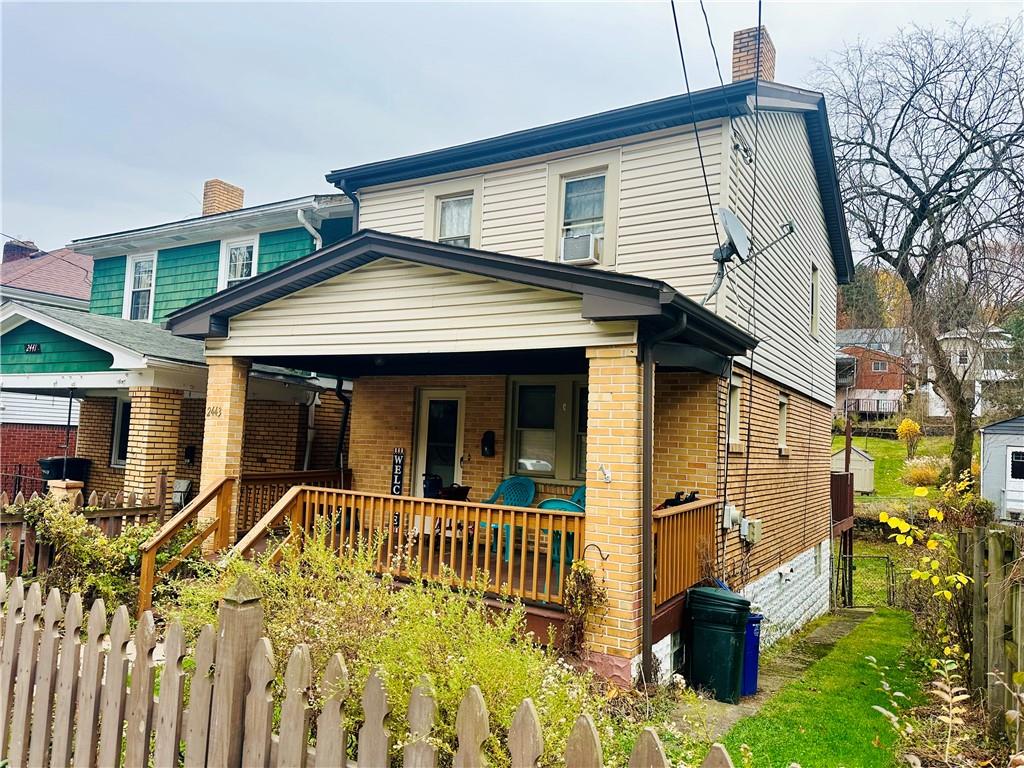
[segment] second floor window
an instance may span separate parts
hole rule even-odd
[[[443,199],[439,201],[438,220],[438,242],[445,244],[463,247],[470,247],[473,196],[468,195]]]
[[[235,241],[226,244],[226,288],[253,277],[256,269],[255,241]]]
[[[128,262],[128,282],[126,299],[125,318],[132,320],[150,321],[152,317],[153,291],[155,280],[155,257],[150,255],[130,258]]]
[[[959,350],[955,357],[955,364],[961,366],[967,366],[969,363],[969,354],[967,350]]]
[[[591,260],[596,262],[601,256],[605,229],[604,212],[605,190],[605,174],[564,179],[564,204],[561,230],[562,260],[570,262]],[[589,235],[593,236],[592,240],[584,240]],[[587,251],[587,242],[592,243]]]
[[[872,363],[872,372],[879,373],[883,373],[888,371],[888,361],[873,360]]]

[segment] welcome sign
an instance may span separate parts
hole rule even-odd
[[[405,464],[405,449],[400,447],[395,447],[393,453],[393,466],[391,476],[391,494],[397,496],[401,496],[403,487]]]

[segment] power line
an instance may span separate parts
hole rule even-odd
[[[703,15],[716,68],[720,85],[724,89],[725,85],[720,66],[719,61],[710,26],[708,15],[705,7],[704,0],[700,0],[700,7]]]
[[[89,270],[68,260],[62,255],[52,252],[40,249],[33,243],[24,241],[1,232],[0,236],[25,247],[33,247],[37,249],[30,257],[36,258],[40,255],[49,256],[70,266],[80,270],[86,275],[86,284],[91,285],[91,274]],[[45,265],[41,263],[30,269],[26,270],[18,275],[19,278],[32,273]]]
[[[722,247],[718,229],[716,214],[707,174],[696,117],[693,106],[692,95],[689,84],[684,51],[678,24],[675,0],[669,0],[673,19],[673,24],[682,70],[690,114],[693,123],[697,149],[710,213],[718,247]]]

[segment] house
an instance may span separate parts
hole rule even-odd
[[[170,313],[165,322],[176,338],[202,343],[209,373],[203,453],[202,495],[178,520],[195,513],[202,529],[246,552],[289,518],[296,532],[322,516],[347,542],[374,541],[377,567],[405,578],[422,573],[458,586],[483,571],[492,593],[523,597],[530,617],[559,622],[567,562],[583,557],[605,581],[610,604],[589,629],[590,658],[600,671],[619,680],[673,666],[681,635],[685,589],[712,574],[744,590],[767,615],[770,640],[828,609],[830,413],[834,404],[835,292],[854,272],[822,95],[771,82],[774,53],[765,56],[759,83],[752,65],[757,29],[736,36],[734,83],[408,157],[333,170],[326,177],[354,203],[357,231],[351,237]],[[349,490],[292,487],[242,538],[231,490],[244,469],[233,446],[243,442],[250,416],[243,407],[250,370],[260,364],[353,379]],[[724,243],[716,208],[740,212],[758,254],[757,292],[750,267],[733,262],[719,291],[713,252]],[[691,492],[698,500],[660,509],[662,500]],[[755,172],[758,204],[750,205]],[[524,478],[498,488],[504,477]]]
[[[997,519],[1020,521],[1024,516],[1024,414],[1016,417],[991,424],[981,429],[981,495],[995,505]]]
[[[1020,382],[1013,380],[1010,355],[1013,346],[1011,334],[999,327],[992,326],[980,328],[956,328],[939,336],[938,340],[941,348],[948,357],[954,373],[968,392],[973,392],[975,402],[972,415],[976,418],[984,414],[988,407],[987,395],[992,389],[1007,386],[1020,386]],[[928,416],[936,418],[948,418],[950,414],[945,403],[932,384],[935,369],[929,364],[927,381],[921,386],[921,391],[928,399]]]
[[[93,273],[87,312],[24,295],[5,302],[0,312],[3,369],[0,383],[5,391],[37,396],[72,397],[81,404],[75,454],[91,461],[84,491],[156,495],[161,489],[169,507],[199,489],[205,420],[216,417],[216,410],[208,406],[208,374],[202,343],[172,334],[162,326],[170,314],[193,302],[254,279],[350,234],[352,206],[343,195],[315,195],[244,208],[243,190],[216,179],[205,183],[202,215],[184,220],[75,240],[68,248],[90,259]],[[249,371],[246,443],[233,446],[247,475],[240,492],[248,501],[250,517],[259,517],[267,488],[281,485],[276,473],[310,473],[327,483],[337,471],[345,393],[344,387],[311,371],[259,365]]]
[[[854,414],[864,418],[884,417],[899,413],[903,407],[907,382],[907,374],[904,358],[873,348],[851,345],[842,347],[836,354],[837,366],[837,380],[835,412],[840,415]],[[843,375],[845,371],[851,371],[852,375]]]
[[[38,459],[67,452],[74,456],[79,404],[75,400],[46,394],[28,394],[0,390],[0,443],[2,450],[0,461],[0,489],[12,494],[23,489],[30,492],[40,489]],[[87,309],[92,275],[92,258],[67,248],[49,252],[40,251],[32,242],[10,240],[4,244],[3,259],[0,269],[0,305],[12,300],[27,301],[50,306],[81,310]]]
[[[836,341],[837,349],[852,346],[881,351],[897,357],[903,357],[911,351],[911,346],[907,340],[907,332],[902,328],[856,328],[852,329],[836,329]]]

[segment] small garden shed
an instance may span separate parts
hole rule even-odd
[[[874,472],[874,458],[863,449],[852,446],[850,469],[854,476],[854,492],[859,493],[874,493],[875,489]],[[831,468],[832,472],[843,472],[845,467],[844,450],[842,448],[832,453]]]
[[[1003,519],[1024,519],[1024,414],[988,425],[981,430],[981,495],[996,506],[998,516]]]

